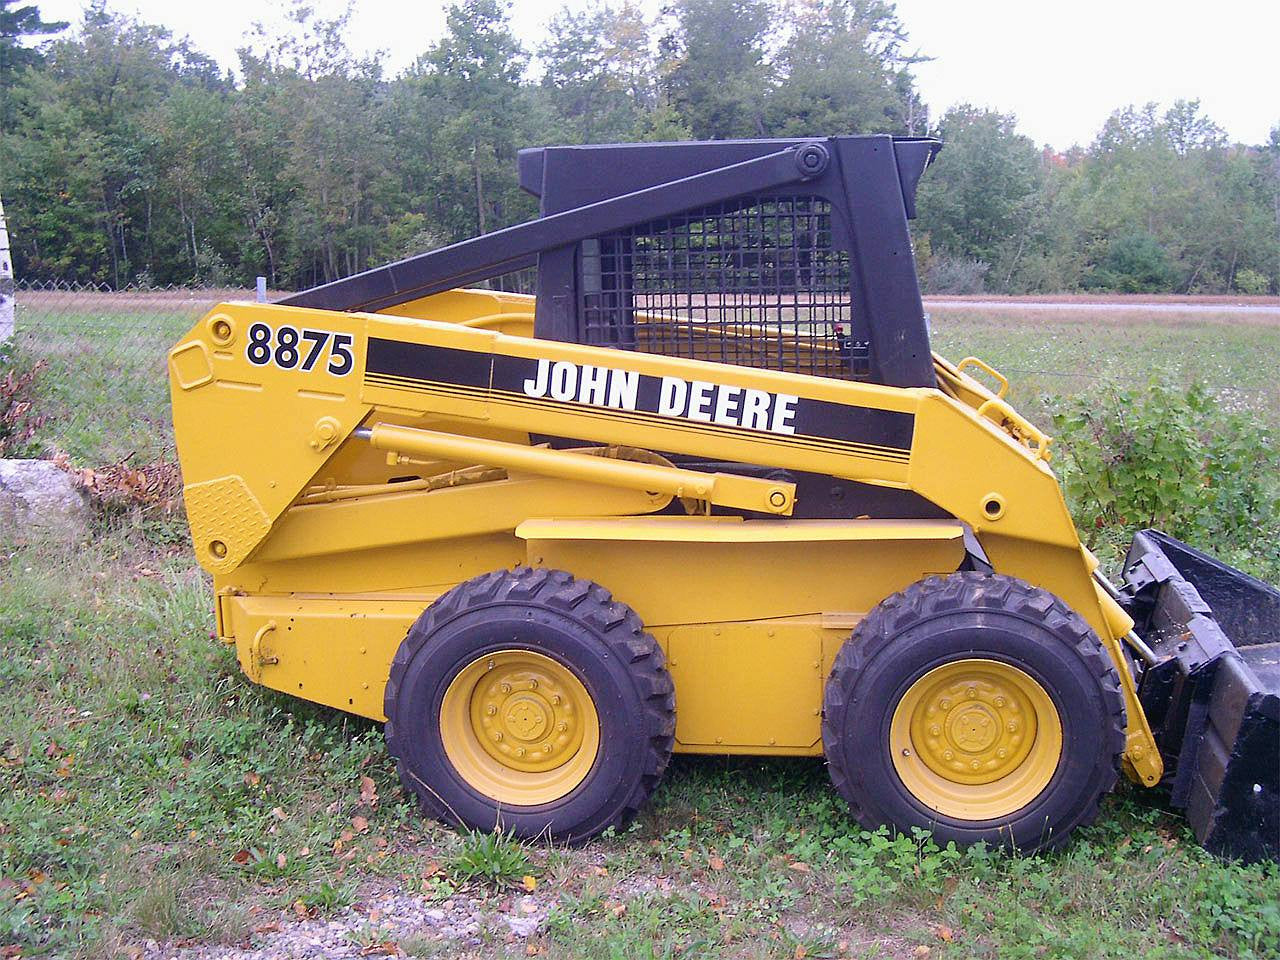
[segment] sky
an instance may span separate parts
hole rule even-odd
[[[953,104],[965,102],[1017,115],[1019,130],[1039,143],[1065,149],[1073,144],[1088,145],[1115,108],[1154,101],[1166,107],[1178,98],[1200,99],[1204,111],[1236,141],[1261,144],[1280,121],[1280,0],[1058,0],[897,0],[897,10],[910,36],[910,48],[936,59],[914,68],[922,95],[936,117]],[[215,3],[163,0],[112,0],[111,7],[169,28],[230,68],[253,21],[280,22],[285,3],[272,0],[219,0]],[[349,45],[358,52],[385,51],[388,73],[400,71],[443,34],[446,4],[429,0],[355,0]],[[514,29],[529,49],[537,45],[560,0],[514,0],[510,8]],[[47,20],[78,20],[82,0],[37,0]],[[311,0],[318,12],[332,15],[344,7],[347,0]],[[639,0],[645,10],[655,14],[662,0]],[[568,0],[580,8],[587,0]]]

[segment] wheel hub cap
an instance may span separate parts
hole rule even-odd
[[[1025,760],[1036,735],[1035,711],[1016,680],[987,670],[950,671],[931,685],[911,715],[911,739],[923,762],[937,774],[959,782],[981,784],[1001,779]]]
[[[1009,816],[1035,799],[1049,785],[1062,754],[1062,728],[1058,710],[1044,688],[1025,671],[999,660],[969,659],[943,664],[925,673],[910,685],[895,708],[890,724],[889,749],[895,771],[905,788],[929,809],[954,818],[974,821],[998,819]]]
[[[439,714],[439,732],[444,751],[456,773],[472,788],[498,804],[529,806],[552,802],[567,796],[589,775],[599,751],[600,725],[592,697],[578,676],[559,660],[530,650],[506,649],[477,657],[459,671],[445,691]]]
[[[576,752],[582,741],[582,726],[579,720],[580,699],[564,678],[564,668],[552,662],[539,663],[512,653],[498,659],[490,658],[483,678],[476,685],[471,704],[472,723],[479,741],[490,756],[507,766],[524,771],[544,771],[556,768]]]

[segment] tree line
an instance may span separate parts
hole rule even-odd
[[[400,74],[388,78],[380,57],[354,54],[345,41],[348,16],[326,20],[297,1],[285,36],[258,29],[247,39],[234,75],[182,38],[92,1],[73,30],[43,21],[34,5],[0,0],[0,189],[9,217],[15,267],[20,278],[124,284],[245,284],[261,274],[276,288],[303,288],[532,217],[537,205],[515,183],[515,151],[538,144],[882,133],[939,136],[948,144],[922,184],[914,233],[922,280],[934,292],[1280,292],[1280,126],[1263,145],[1232,144],[1194,101],[1117,109],[1090,145],[1057,152],[1018,133],[1014,116],[965,105],[930,118],[915,86],[911,68],[922,60],[888,0],[676,0],[653,20],[630,0],[599,0],[583,10],[563,8],[533,48],[518,39],[501,0],[461,0],[448,8],[445,33]]]

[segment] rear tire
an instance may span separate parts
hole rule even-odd
[[[546,836],[558,842],[580,843],[612,826],[627,824],[651,794],[670,759],[674,732],[674,690],[661,650],[630,608],[614,600],[603,587],[556,570],[521,568],[490,573],[460,584],[433,603],[410,629],[393,662],[385,695],[386,739],[406,789],[418,798],[426,814],[451,824],[479,830],[505,829],[526,840]]]
[[[838,655],[825,689],[823,735],[831,778],[859,822],[870,828],[886,823],[902,830],[917,827],[931,830],[940,842],[988,843],[1030,851],[1059,846],[1074,828],[1095,818],[1100,797],[1114,786],[1125,741],[1125,710],[1115,671],[1096,635],[1078,615],[1050,593],[1010,577],[976,572],[923,580],[884,600],[861,621]]]

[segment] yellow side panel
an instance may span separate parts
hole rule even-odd
[[[379,721],[385,720],[383,698],[392,658],[408,630],[427,604],[423,601],[357,600],[275,597],[233,597],[227,604],[235,633],[238,659],[248,678],[274,689]]]
[[[704,747],[706,752],[730,752],[740,748],[754,752],[820,752],[820,711],[825,673],[822,660],[823,634],[814,622],[780,623],[704,624],[676,627],[664,635],[669,667],[676,687],[677,751],[692,752]]]
[[[762,619],[837,612],[865,613],[887,596],[928,575],[954,573],[964,557],[963,540],[744,542],[681,542],[609,540],[585,541],[547,539],[527,541],[529,564],[565,570],[607,586],[618,599],[633,607],[648,626]]]

